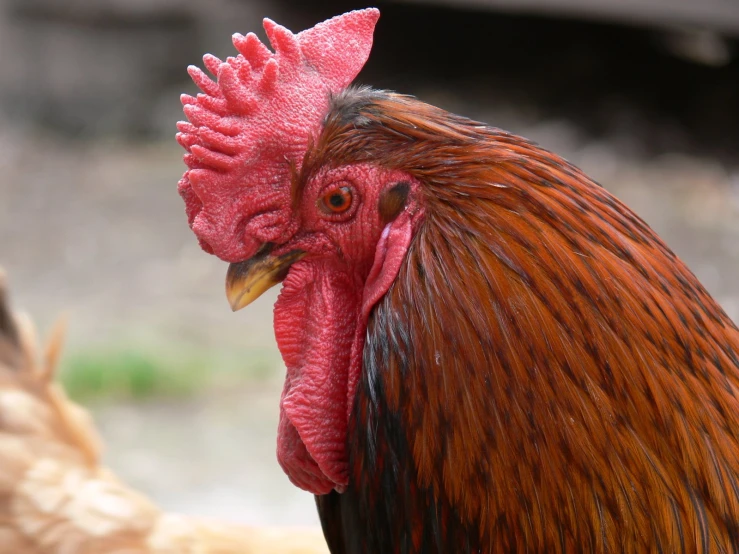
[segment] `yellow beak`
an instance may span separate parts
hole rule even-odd
[[[269,255],[274,245],[266,244],[250,259],[229,265],[226,278],[226,292],[227,298],[233,311],[239,310],[247,306],[269,289],[284,280],[291,265],[305,256],[305,252],[301,250],[294,250],[278,256]]]

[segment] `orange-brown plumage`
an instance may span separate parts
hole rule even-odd
[[[739,552],[739,331],[691,273],[643,221],[575,167],[523,139],[399,95],[347,87],[367,58],[379,12],[369,9],[344,14],[296,35],[268,20],[264,24],[274,55],[253,35],[233,37],[239,55],[223,62],[210,55],[203,60],[216,82],[194,67],[189,71],[204,94],[182,97],[189,122],[178,124],[188,170],[179,183],[191,227],[205,250],[230,262],[226,289],[232,309],[241,309],[278,281],[284,286],[275,306],[275,335],[287,369],[278,434],[277,458],[293,483],[314,493],[332,554],[542,553]]]
[[[319,140],[306,158],[302,179],[308,180],[315,168],[368,162],[406,172],[422,183],[424,214],[396,279],[369,318],[361,379],[348,441],[353,479],[348,493],[318,498],[330,539],[335,519],[343,519],[342,539],[348,552],[735,552],[739,546],[739,331],[688,269],[641,219],[588,177],[562,159],[518,137],[450,114],[407,97],[359,90],[336,99]]]

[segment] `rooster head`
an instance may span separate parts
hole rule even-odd
[[[342,161],[326,142],[327,127],[345,124],[353,108],[346,89],[367,60],[379,11],[369,8],[341,15],[296,35],[267,19],[263,25],[276,52],[269,51],[253,33],[232,37],[239,55],[222,61],[208,54],[203,58],[206,68],[217,77],[215,82],[194,66],[188,70],[202,94],[181,97],[188,122],[179,122],[177,139],[187,152],[183,158],[189,169],[178,183],[191,227],[204,249],[230,263],[227,275],[227,295],[234,311],[244,307],[273,285],[284,282],[275,310],[275,334],[288,372],[282,398],[277,457],[293,483],[317,494],[343,489],[348,484],[347,431],[361,365],[361,356],[368,313],[393,283],[422,214],[418,180],[404,171],[370,162]]]

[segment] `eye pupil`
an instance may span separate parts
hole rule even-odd
[[[342,207],[345,202],[345,197],[338,193],[336,193],[331,195],[329,201],[332,207],[338,208]]]

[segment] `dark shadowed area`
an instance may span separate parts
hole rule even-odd
[[[189,229],[175,186],[184,169],[173,126],[182,116],[178,93],[195,91],[184,69],[207,51],[222,57],[236,53],[229,41],[233,32],[261,31],[261,18],[267,16],[295,31],[364,3],[336,1],[310,8],[299,2],[144,0],[0,0],[0,264],[7,272],[15,306],[28,312],[43,330],[63,312],[69,317],[69,337],[62,378],[73,396],[90,407],[106,441],[108,464],[167,509],[257,523],[317,523],[312,497],[292,487],[277,464],[274,449],[283,368],[271,329],[275,289],[237,315],[229,310],[223,288],[226,264],[202,252]],[[410,94],[447,109],[526,136],[581,167],[643,217],[687,263],[734,320],[739,319],[739,31],[723,12],[699,17],[691,12],[677,20],[668,16],[670,2],[640,3],[647,12],[630,18],[567,3],[568,9],[543,8],[534,1],[516,13],[506,1],[384,3],[370,61],[357,81]]]

